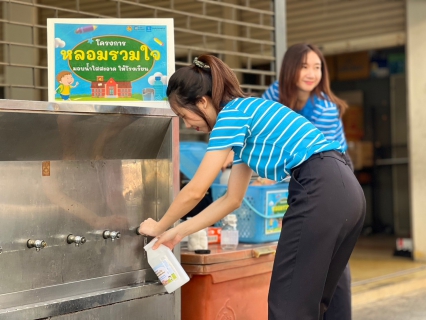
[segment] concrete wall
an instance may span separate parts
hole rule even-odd
[[[40,70],[32,67],[39,65],[39,60],[38,49],[33,47],[37,42],[38,35],[33,25],[37,23],[36,9],[30,5],[33,0],[22,0],[23,3],[27,2],[29,5],[5,2],[1,4],[2,8],[0,15],[5,20],[15,22],[3,24],[3,39],[8,45],[3,46],[4,50],[3,55],[6,63],[10,63],[4,69],[4,82],[8,85],[5,89],[5,99],[32,100],[40,100],[40,90],[34,88],[40,85]]]
[[[416,260],[422,260],[426,261],[426,57],[426,1],[422,0],[407,0],[407,44],[406,48],[407,58],[408,117],[408,127],[410,166],[411,211],[412,219],[412,234],[414,242],[414,256]]]

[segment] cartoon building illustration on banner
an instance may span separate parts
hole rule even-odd
[[[49,87],[49,102],[87,103],[144,106],[154,103],[156,107],[167,107],[166,87],[168,79],[174,71],[173,19],[48,19]]]

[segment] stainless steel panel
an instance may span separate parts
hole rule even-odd
[[[83,104],[67,103],[62,102],[58,103],[39,101],[16,100],[0,99],[0,110],[7,111],[13,111],[30,112],[39,111],[51,113],[56,112],[62,114],[72,113],[87,114],[126,114],[142,116],[164,116],[165,118],[176,116],[171,110],[172,109],[145,107],[141,101],[141,107],[123,106],[119,105],[115,106],[111,105]]]
[[[88,319],[147,319],[151,320],[164,319],[179,319],[173,313],[175,294],[164,294],[164,289],[162,285],[158,283],[156,284],[143,284],[116,288],[75,296],[70,296],[65,299],[57,299],[36,304],[26,304],[23,300],[21,306],[0,310],[0,320],[47,319]],[[80,311],[88,309],[87,311]],[[66,314],[65,316],[58,316]]]
[[[130,319],[147,320],[172,320],[177,319],[173,312],[173,307],[174,301],[172,295],[162,295],[158,296],[150,297],[124,302],[119,304],[109,306],[102,308],[93,309],[66,315],[49,318],[52,320],[85,320],[89,319],[94,320],[112,319],[117,320],[126,320]]]
[[[0,218],[3,222],[0,226],[2,253],[0,257],[0,294],[19,290],[27,290],[48,285],[52,285],[146,268],[148,264],[143,258],[143,239],[135,233],[135,229],[143,219],[149,217],[156,218],[158,206],[165,202],[167,206],[169,197],[168,160],[113,160],[109,161],[50,161],[50,176],[42,176],[42,163],[37,161],[31,162],[0,162]],[[26,246],[27,239],[45,240],[48,245],[39,252]],[[66,239],[69,234],[84,236],[88,241],[78,247],[67,243]],[[105,230],[120,231],[122,235],[120,239],[113,241],[104,239],[102,235]]]
[[[69,298],[88,294],[92,296],[98,295],[100,290],[104,293],[111,290],[116,290],[116,288],[122,288],[123,285],[142,286],[144,290],[153,290],[147,285],[158,285],[154,293],[162,293],[166,292],[163,286],[159,284],[157,277],[151,269],[145,269],[124,273],[85,280],[78,281],[28,290],[9,293],[0,295],[0,314],[7,313],[11,310],[19,309],[19,306],[26,305],[32,305],[45,304],[62,302]]]
[[[170,118],[142,117],[131,115],[111,115],[93,114],[87,115],[65,114],[33,113],[11,112],[0,112],[0,161],[53,160],[89,160],[112,159],[155,159],[170,124]]]
[[[173,123],[178,118],[156,114],[156,110],[141,111],[137,108],[93,106],[84,114],[80,106],[56,104],[0,101],[0,266],[0,319],[34,319],[50,317],[153,295],[158,298],[165,292],[164,287],[157,283],[157,279],[148,264],[143,246],[147,243],[148,238],[135,234],[140,222],[149,217],[159,219],[164,214],[175,194],[178,168],[173,135],[179,135]],[[158,312],[168,319],[177,318],[179,292],[165,298],[174,302]],[[27,246],[29,239],[35,243],[47,242],[46,247],[32,248]],[[69,241],[71,234],[79,239],[78,245]],[[135,307],[125,311],[133,315]],[[94,315],[104,313],[98,307]],[[117,238],[107,238],[105,231]]]
[[[96,277],[148,267],[142,259],[142,247],[141,238],[131,231],[130,225],[136,226],[142,218],[142,188],[141,162],[85,162],[72,161],[68,162],[52,162],[50,177],[41,177],[41,162],[3,162],[1,166],[2,180],[0,200],[0,212],[3,223],[1,229],[3,239],[4,252],[0,260],[1,274],[1,293],[26,290]],[[39,252],[25,247],[26,238],[45,240],[49,246]],[[71,233],[87,237],[87,243],[79,247],[67,244],[65,238]],[[114,242],[103,239],[102,232],[107,229],[121,231],[123,236]],[[70,288],[64,288],[67,294],[74,294]],[[151,204],[153,197],[146,201],[148,209]],[[155,187],[155,181],[151,181],[151,185]],[[116,286],[129,283],[117,283]],[[89,291],[97,289],[93,286]]]

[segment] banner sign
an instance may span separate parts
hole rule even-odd
[[[174,52],[173,19],[48,19],[48,96],[50,102],[86,103],[158,107],[168,108],[166,93],[167,81],[174,71]]]

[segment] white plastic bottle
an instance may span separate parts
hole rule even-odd
[[[205,250],[209,249],[208,248],[208,240],[207,233],[206,229],[202,229],[188,236],[188,251]]]
[[[231,169],[227,168],[228,169],[225,169],[222,173],[220,177],[220,184],[225,185],[229,184],[228,183],[231,172]]]
[[[234,250],[236,249],[239,242],[239,234],[237,228],[237,216],[234,214],[228,214],[227,216],[223,218],[223,225],[221,233],[221,248],[224,250]]]
[[[151,242],[147,244],[144,248],[146,250],[148,257],[148,262],[151,267],[154,271],[159,279],[165,287],[168,293],[171,293],[189,281],[189,277],[179,263],[175,256],[169,248],[161,244],[156,250],[153,250],[152,247],[158,239],[154,238]]]

